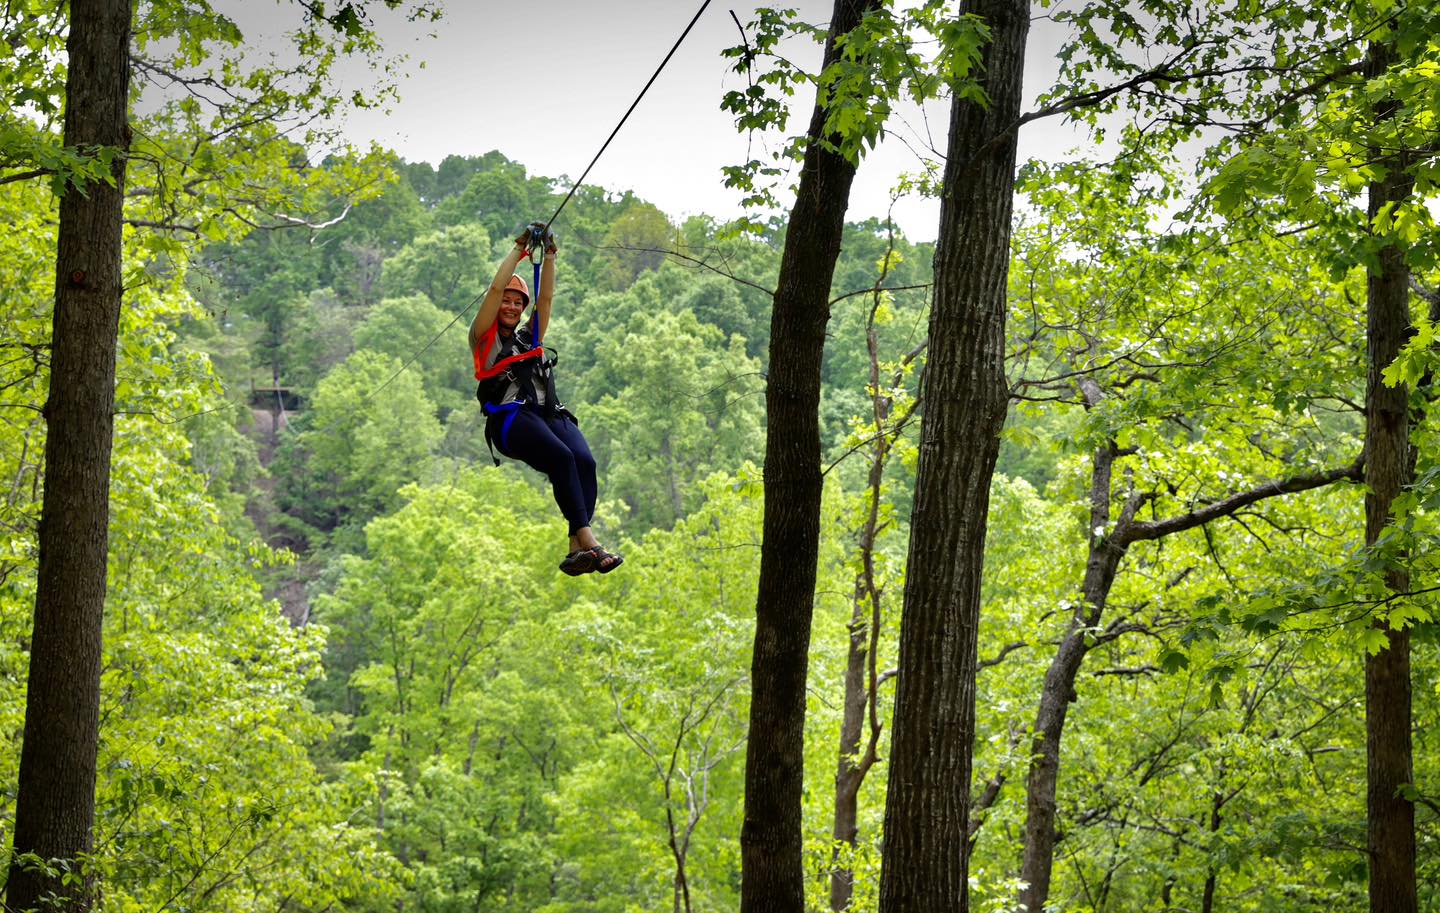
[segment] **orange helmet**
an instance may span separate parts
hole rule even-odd
[[[506,287],[505,291],[514,290],[519,291],[523,296],[525,305],[530,304],[530,293],[528,285],[520,275],[516,274],[511,277]]]

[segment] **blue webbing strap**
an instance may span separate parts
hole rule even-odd
[[[540,295],[541,271],[541,263],[533,260],[533,281],[532,286],[535,296],[535,306],[532,310],[531,325],[531,337],[532,345],[536,347],[541,345],[540,333],[538,321],[538,303]]]
[[[490,403],[482,403],[482,410],[488,415],[494,415],[502,413],[508,413],[502,424],[499,437],[501,448],[506,448],[508,433],[523,403],[519,401],[512,401],[497,406]],[[495,465],[499,465],[498,460]]]

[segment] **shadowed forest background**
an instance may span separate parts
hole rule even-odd
[[[583,186],[556,224],[559,279],[547,342],[558,350],[559,395],[578,417],[599,464],[598,536],[626,556],[620,572],[571,580],[557,575],[565,529],[541,476],[509,461],[495,468],[484,440],[460,311],[475,301],[524,222],[546,217],[570,186],[496,153],[409,163],[384,150],[319,152],[241,114],[187,109],[188,95],[135,119],[119,322],[94,854],[89,866],[100,910],[209,911],[728,911],[739,907],[746,739],[765,485],[770,316],[788,225],[758,212],[745,230],[700,215],[678,220],[630,193]],[[1045,910],[1101,912],[1367,910],[1365,660],[1387,647],[1387,631],[1411,632],[1413,781],[1419,909],[1440,910],[1440,642],[1435,637],[1437,277],[1433,195],[1436,41],[1420,26],[1397,27],[1402,63],[1378,86],[1359,77],[1365,44],[1338,44],[1318,115],[1217,141],[1205,125],[1125,128],[1119,153],[1019,163],[1010,244],[1004,360],[1008,413],[989,492],[967,840],[972,908],[989,913],[1018,910],[1037,866],[1046,872]],[[804,728],[806,907],[876,910],[902,599],[930,342],[934,243],[914,243],[879,219],[847,223],[833,281],[820,386],[823,501]],[[38,556],[58,204],[53,179],[0,181],[0,825],[10,846]],[[1401,358],[1380,369],[1409,387],[1411,476],[1379,545],[1366,546],[1367,276],[1384,244],[1403,244],[1410,265],[1410,324]],[[1345,108],[1391,93],[1409,118],[1412,206],[1367,219],[1364,194],[1377,178]],[[42,85],[3,124],[53,134]],[[7,64],[5,90],[15,99],[55,46]],[[197,163],[192,136],[211,115],[237,126]],[[730,176],[743,191],[784,197],[790,177]],[[938,194],[938,173],[919,174],[905,192]],[[84,166],[46,158],[44,169],[83,175]],[[1175,143],[1212,143],[1182,164]],[[1409,583],[1397,596],[1389,575],[1403,565]]]

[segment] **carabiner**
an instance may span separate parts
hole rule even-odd
[[[544,237],[545,227],[538,223],[532,223],[529,227],[528,256],[532,264],[539,264],[544,253]]]

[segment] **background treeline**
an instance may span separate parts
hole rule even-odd
[[[518,224],[554,205],[555,185],[494,154],[431,165],[396,163],[385,191],[324,230],[270,230],[210,246],[168,289],[130,307],[122,336],[121,397],[137,406],[119,424],[98,843],[108,902],[116,908],[526,910],[732,909],[735,905],[750,625],[757,565],[766,308],[783,224],[761,238],[731,238],[700,217],[677,226],[644,201],[589,188],[567,209],[554,327],[562,385],[601,461],[603,536],[626,547],[626,573],[558,584],[562,523],[534,474],[488,464],[460,321],[405,371],[399,369],[483,288]],[[1315,586],[1317,568],[1342,568],[1355,547],[1358,487],[1343,480],[1295,494],[1267,490],[1213,523],[1159,527],[1298,470],[1348,468],[1358,457],[1364,338],[1352,300],[1364,278],[1306,241],[1150,231],[1166,201],[1135,191],[1125,176],[1083,165],[1029,168],[1014,254],[1009,368],[1018,400],[995,488],[987,567],[976,773],[976,895],[982,909],[1013,910],[1028,801],[1048,801],[1029,769],[1029,734],[1068,705],[1051,798],[1058,828],[1052,895],[1063,909],[1361,910],[1364,896],[1364,735],[1359,712],[1363,631],[1325,598],[1294,628],[1285,587]],[[811,681],[808,814],[815,907],[830,903],[832,875],[854,869],[854,908],[873,905],[888,693],[913,457],[905,432],[922,357],[929,250],[875,221],[848,227],[824,379],[828,493]],[[4,622],[21,645],[27,620],[38,413],[7,410]],[[41,334],[46,300],[38,264],[54,214],[32,193],[5,187],[8,332]],[[1435,644],[1416,644],[1417,783],[1434,782]],[[1149,530],[1122,549],[1106,592],[1092,592],[1085,572],[1124,524]],[[8,664],[12,780],[25,653],[11,647]],[[11,396],[42,394],[19,359],[4,367]],[[1101,609],[1084,631],[1067,631],[1068,609],[1082,594]],[[1423,870],[1436,873],[1435,815],[1421,813]],[[225,410],[176,422],[224,397]]]

